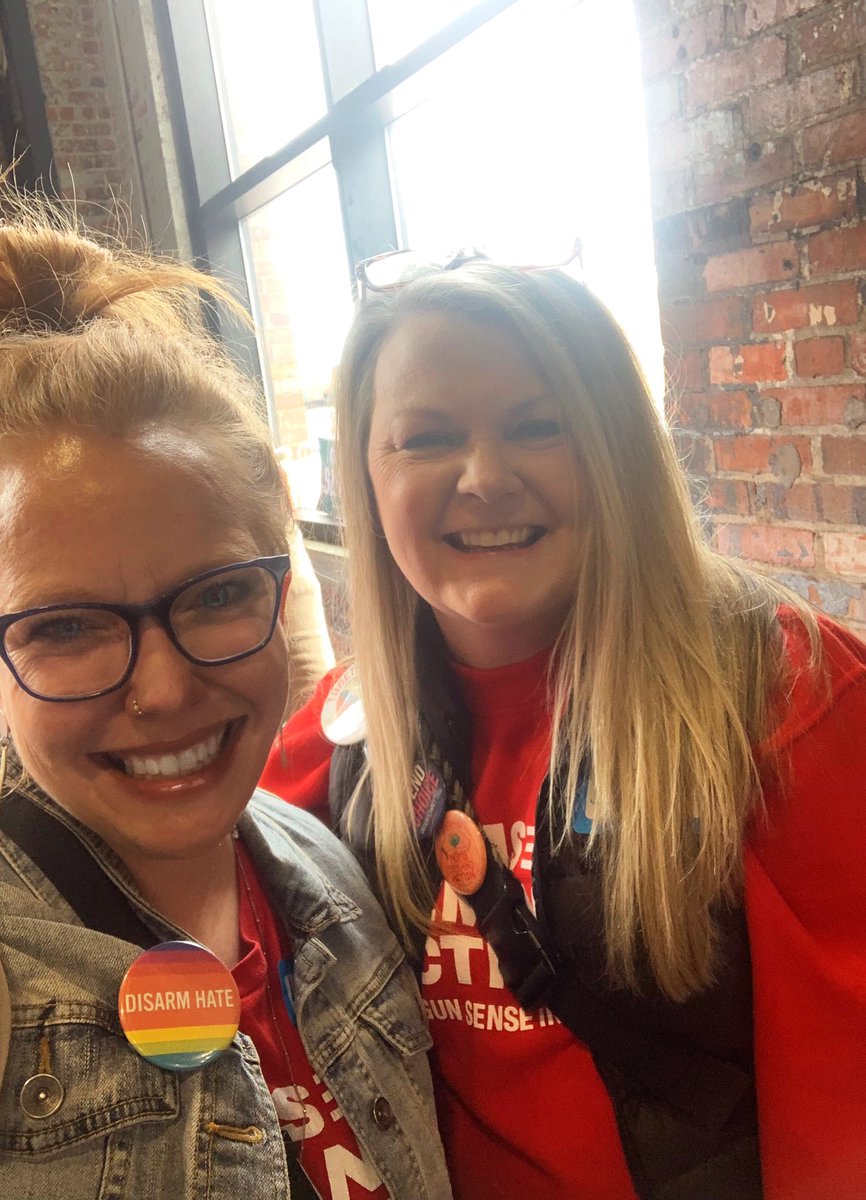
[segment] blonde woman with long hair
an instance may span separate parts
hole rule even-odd
[[[398,934],[415,950],[431,1032],[439,1119],[456,1195],[466,1200],[572,1197],[596,1200],[808,1200],[861,1194],[866,1173],[866,889],[862,735],[866,725],[866,650],[856,638],[703,542],[670,438],[620,328],[587,289],[556,270],[519,270],[463,259],[395,286],[379,286],[375,262],[343,357],[338,402],[339,485],[351,566],[354,665],[331,675],[283,733],[292,767],[269,762],[267,786],[332,821],[360,856]]]
[[[93,243],[68,218],[0,193],[6,220],[0,223],[0,976],[0,1181],[3,1197],[124,1197],[128,1200],[296,1200],[358,1196],[449,1200],[451,1193],[436,1127],[425,1027],[412,974],[353,856],[317,820],[257,790],[257,780],[286,708],[290,679],[284,620],[290,573],[287,495],[257,394],[205,329],[200,294],[225,303],[226,291],[191,267]]]

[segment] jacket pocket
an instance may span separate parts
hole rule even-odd
[[[428,1051],[432,1045],[432,1039],[422,1012],[414,977],[405,963],[396,969],[383,987],[358,1014],[359,1021],[373,1029],[382,1039],[403,1056],[409,1056]]]
[[[126,1043],[115,1015],[101,1005],[80,1003],[49,1003],[44,1006],[21,1006],[13,1008],[11,1041],[0,1100],[0,1164],[18,1156],[30,1159],[74,1148],[83,1153],[89,1145],[129,1126],[172,1121],[179,1113],[178,1081],[172,1074],[146,1062]]]

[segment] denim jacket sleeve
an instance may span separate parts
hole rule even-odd
[[[9,1014],[8,1058],[0,1084],[0,1195],[28,1200],[62,1193],[65,1200],[148,1200],[156,1195],[185,1200],[289,1200],[290,1192],[279,1126],[252,1041],[240,1033],[220,1059],[200,1070],[176,1075],[142,1060],[125,1042],[117,1018],[117,986],[139,948],[83,927],[52,886],[15,847],[0,837],[0,966],[8,982],[10,1007],[5,1008],[0,987],[0,1063],[3,1056],[4,1010]],[[298,1021],[311,1061],[334,1094],[394,1198],[446,1200],[451,1196],[435,1124],[425,1051],[428,1043],[414,988],[390,933],[356,877],[354,864],[325,843],[328,837],[274,799],[257,794],[243,820],[245,835],[279,914],[298,941]],[[149,914],[129,884],[129,899],[147,920]]]

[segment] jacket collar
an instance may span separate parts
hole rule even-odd
[[[255,861],[265,888],[277,911],[284,915],[291,932],[303,938],[315,936],[334,924],[355,920],[362,914],[358,905],[330,879],[320,866],[316,843],[325,833],[317,820],[258,789],[238,822],[239,832]]]

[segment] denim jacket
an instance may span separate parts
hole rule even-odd
[[[0,1195],[22,1200],[226,1200],[288,1200],[290,1194],[283,1140],[253,1041],[239,1032],[224,1055],[200,1070],[174,1074],[145,1061],[125,1042],[117,1016],[118,984],[141,948],[84,927],[53,886],[17,846],[0,834],[0,980],[5,972],[11,1005],[11,1035],[0,1090]],[[298,1027],[314,1071],[324,1080],[392,1196],[402,1200],[449,1200],[451,1195],[435,1119],[426,1052],[430,1044],[412,976],[353,858],[317,820],[258,790],[238,825],[275,908],[295,942],[294,984]],[[185,935],[165,922],[137,893],[121,863],[97,836],[45,800],[86,845],[160,940]],[[0,1038],[9,1025],[9,1011],[0,1014]]]

